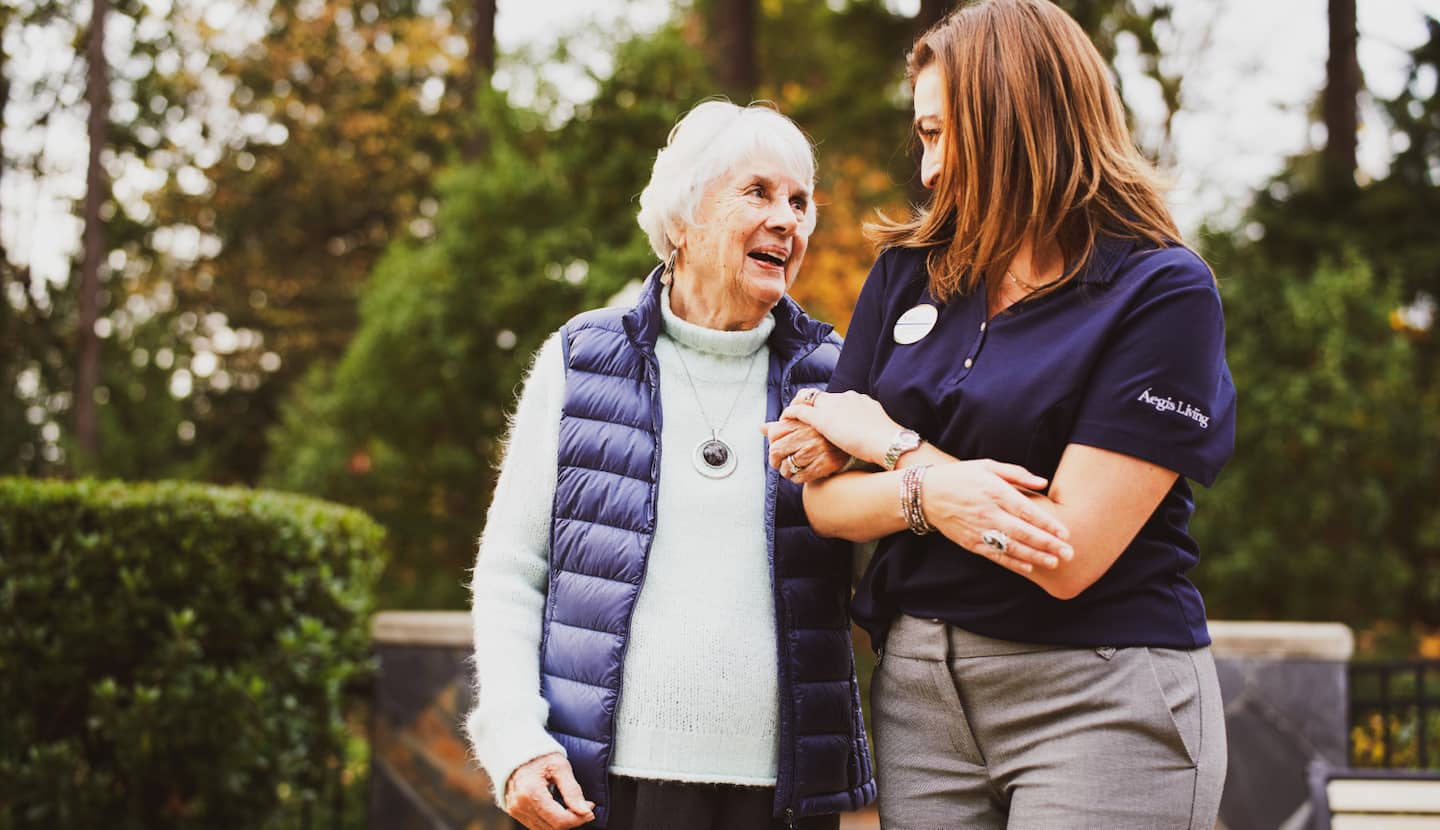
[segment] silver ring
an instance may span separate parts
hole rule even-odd
[[[1008,535],[997,529],[991,529],[984,531],[981,535],[981,541],[993,549],[996,553],[995,559],[1006,553],[1010,542]]]
[[[786,463],[787,461],[789,475],[798,475],[807,465],[797,465],[793,454],[786,456]]]
[[[819,393],[817,388],[810,387],[801,390],[796,396],[795,403],[807,405],[814,405],[815,400]]]

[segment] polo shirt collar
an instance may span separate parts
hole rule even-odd
[[[1105,285],[1111,283],[1118,274],[1124,261],[1136,245],[1136,240],[1115,236],[1102,232],[1096,236],[1094,250],[1089,263],[1075,278],[1079,283]]]

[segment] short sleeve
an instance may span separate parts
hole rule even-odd
[[[875,358],[876,346],[884,328],[884,322],[888,256],[886,252],[881,254],[870,270],[856,303],[838,362],[829,382],[828,391],[833,393],[855,391],[871,395],[871,379]]]
[[[1070,442],[1118,452],[1160,465],[1205,486],[1210,486],[1234,450],[1235,388],[1224,356],[1224,322],[1219,294],[1208,268],[1188,250],[1173,250],[1154,254],[1172,259],[1147,276],[1128,312],[1121,319],[1085,387]]]

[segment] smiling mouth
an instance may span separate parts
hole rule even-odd
[[[787,260],[775,254],[763,251],[755,251],[748,254],[749,257],[763,263],[783,268]]]

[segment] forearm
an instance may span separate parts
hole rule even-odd
[[[553,339],[543,347],[530,374],[508,437],[505,459],[488,514],[472,579],[472,620],[474,628],[475,702],[466,724],[475,756],[491,777],[500,800],[511,772],[526,761],[563,748],[544,730],[549,709],[540,692],[540,644],[549,571],[550,508],[555,490],[560,409],[564,386],[564,370],[557,343]]]
[[[824,480],[807,484],[804,488],[804,505],[812,528],[822,536],[858,542],[874,541],[908,528],[900,508],[901,485],[899,472],[857,472],[840,473]]]
[[[502,798],[505,782],[518,766],[538,756],[564,750],[545,729],[549,706],[540,694],[540,665],[539,654],[547,567],[544,560],[515,547],[504,551],[488,538],[482,546],[474,577],[472,615],[474,629],[475,703],[465,722],[475,757],[493,780],[498,800]]]
[[[1049,514],[1031,507],[1025,494],[1046,489],[1051,482],[1019,466],[987,459],[960,461],[930,444],[915,444],[872,398],[853,392],[811,396],[808,402],[793,403],[781,416],[806,423],[829,442],[860,461],[875,464],[898,458],[897,471],[843,474],[824,481],[806,483],[805,502],[812,526],[823,535],[858,541],[878,539],[911,527],[904,517],[914,510],[901,504],[905,477],[911,467],[930,466],[918,491],[918,507],[927,523],[965,550],[983,552],[1001,566],[1023,573],[1036,567],[1052,568],[1073,554],[1064,541],[1067,530]],[[992,531],[1009,534],[1016,542],[998,552],[981,542]],[[793,448],[784,444],[789,436],[782,435],[771,446],[772,464]],[[783,424],[771,424],[772,435],[783,432]]]
[[[1032,507],[1058,520],[1069,529],[1074,556],[1054,569],[1039,569],[1026,576],[1053,596],[1062,599],[1073,599],[1101,578],[1130,545],[1179,476],[1171,470],[1121,454],[1082,445],[1070,445],[1063,456],[1053,484],[1046,493],[1027,494]]]

